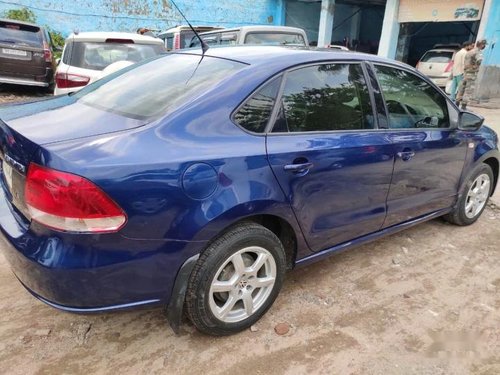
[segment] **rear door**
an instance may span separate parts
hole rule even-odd
[[[0,21],[0,76],[32,79],[36,76],[45,76],[46,72],[46,66],[43,47],[43,36],[40,28],[34,26],[11,23],[7,21]]]
[[[451,207],[457,199],[458,186],[467,151],[467,142],[462,132],[457,131],[453,124],[457,121],[458,113],[449,103],[444,95],[424,80],[409,71],[394,67],[379,65],[375,65],[374,69],[387,107],[389,128],[386,132],[388,138],[393,143],[396,156],[392,181],[387,201],[387,218],[383,227],[394,225],[420,216]]]
[[[267,135],[267,149],[269,162],[285,195],[288,199],[300,224],[309,246],[314,251],[319,251],[363,235],[379,230],[383,223],[386,212],[386,200],[393,168],[392,144],[384,133],[377,130],[369,93],[362,65],[358,63],[325,63],[298,68],[285,74],[281,98],[277,106],[278,114],[272,132]]]

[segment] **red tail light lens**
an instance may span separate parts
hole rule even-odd
[[[47,168],[31,163],[28,170],[25,189],[25,201],[33,220],[57,230],[75,232],[97,233],[118,231],[125,223],[127,219],[125,214],[119,206],[98,187],[87,179],[76,175]]]
[[[453,60],[451,60],[448,64],[445,69],[446,74],[447,73],[451,71],[453,67]]]
[[[86,86],[89,83],[90,79],[89,77],[77,75],[75,74],[70,74],[58,72],[56,75],[56,84],[58,88],[70,88]]]
[[[44,41],[43,43],[44,53],[44,58],[46,62],[52,62],[52,52],[50,49],[48,44]]]

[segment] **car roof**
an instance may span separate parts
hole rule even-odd
[[[108,39],[127,39],[132,40],[136,43],[143,44],[156,44],[163,45],[163,40],[149,36],[141,35],[136,33],[116,32],[82,32],[77,34],[73,33],[67,39],[67,40],[71,39],[75,41],[96,42],[104,42]]]
[[[202,33],[199,35],[203,35],[221,32],[234,32],[242,30],[249,32],[250,31],[266,31],[291,32],[304,33],[304,29],[294,27],[286,26],[259,25],[252,26],[243,26],[230,28],[226,28],[221,30],[214,30]]]
[[[270,61],[284,69],[296,64],[304,64],[317,62],[337,60],[342,61],[368,61],[384,63],[388,63],[416,71],[409,65],[394,60],[383,58],[370,54],[332,49],[301,47],[277,46],[261,46],[246,45],[242,46],[218,47],[210,47],[205,56],[217,57],[241,62],[251,65],[266,65]],[[180,50],[175,53],[202,55],[200,48],[192,48],[190,49]]]
[[[41,28],[43,28],[43,27],[37,24],[32,23],[28,22],[15,20],[11,19],[0,18],[0,22],[3,22],[16,24],[30,26]]]

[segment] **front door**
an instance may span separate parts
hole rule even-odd
[[[458,186],[465,160],[467,149],[467,142],[462,133],[452,126],[450,115],[458,115],[441,93],[424,80],[408,71],[388,66],[375,65],[374,69],[388,110],[389,128],[387,135],[394,146],[395,163],[391,186],[387,201],[387,218],[383,227],[388,227],[420,216],[451,207],[457,199]]]
[[[285,74],[285,81],[279,109],[279,114],[272,131],[267,136],[267,149],[270,165],[292,207],[311,250],[319,251],[380,229],[384,221],[386,213],[386,203],[393,167],[392,143],[383,132],[377,130],[368,90],[361,64],[351,63],[321,64],[298,68]]]

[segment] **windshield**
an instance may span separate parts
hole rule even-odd
[[[43,45],[43,41],[41,32],[40,28],[32,26],[5,22],[0,22],[0,43],[10,43],[14,44],[31,46],[36,47],[40,47]]]
[[[93,83],[74,95],[82,103],[129,117],[141,119],[147,119],[163,115],[198,96],[246,65],[242,63],[206,56],[201,60],[199,55],[171,54],[120,72],[105,79]]]
[[[258,32],[253,33],[247,33],[244,44],[246,44],[284,45],[305,45],[305,42],[303,36],[298,34],[283,33],[271,32]]]
[[[453,56],[453,52],[449,51],[429,51],[422,57],[421,62],[434,63],[447,63],[451,60]]]
[[[102,70],[109,65],[118,61],[128,61],[136,63],[158,55],[162,52],[163,46],[159,45],[127,43],[83,42],[74,42],[74,44],[69,65],[81,68],[95,70]]]

